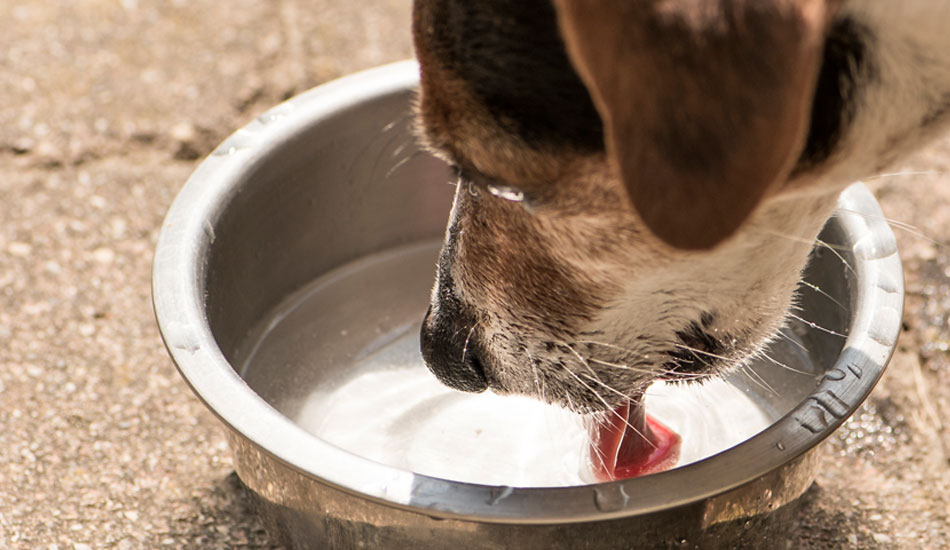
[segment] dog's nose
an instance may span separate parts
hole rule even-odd
[[[488,383],[480,357],[480,349],[474,329],[475,321],[467,315],[452,308],[440,307],[437,314],[433,314],[431,305],[422,324],[421,335],[421,351],[427,367],[443,384],[458,390],[470,392],[481,392],[487,389]]]

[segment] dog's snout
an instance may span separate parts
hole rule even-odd
[[[421,331],[421,351],[427,367],[443,384],[458,390],[472,392],[481,392],[487,389],[488,384],[480,355],[480,348],[474,328],[475,322],[459,308],[443,307],[438,307],[438,313],[434,313],[431,306],[424,319]]]

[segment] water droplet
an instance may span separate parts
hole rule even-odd
[[[232,146],[225,147],[223,143],[222,145],[215,149],[212,156],[229,156],[237,153],[240,149],[236,147]]]
[[[879,308],[875,315],[873,322],[869,328],[868,335],[872,340],[888,348],[894,344],[895,337],[901,321],[899,312],[895,309],[891,307],[884,306]]]
[[[210,221],[205,221],[203,226],[203,230],[210,243],[214,243],[216,237],[214,228]]]
[[[891,274],[883,270],[876,271],[877,281],[877,287],[889,294],[897,294],[899,291],[900,285]]]
[[[164,336],[170,347],[190,353],[194,353],[200,349],[200,344],[194,329],[184,323],[176,322],[172,322],[167,325],[164,332]]]
[[[494,506],[499,502],[509,497],[513,492],[513,488],[509,486],[499,486],[491,489],[491,497],[488,503],[490,506]]]
[[[775,445],[778,450],[783,451],[787,448],[783,442],[777,442]]]
[[[292,103],[288,102],[276,106],[257,117],[258,122],[265,125],[281,120],[285,118],[294,112],[296,106]]]
[[[616,484],[610,485],[599,486],[594,489],[594,497],[595,505],[600,512],[614,512],[623,509],[629,501],[630,497],[625,491],[623,485]]]
[[[867,235],[854,244],[853,250],[858,259],[871,260],[881,259],[892,255],[897,252],[896,241],[888,229],[885,233],[877,232]]]
[[[216,148],[212,153],[213,156],[229,156],[250,148],[256,143],[257,138],[255,134],[242,128],[232,135]]]

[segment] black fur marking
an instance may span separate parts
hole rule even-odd
[[[802,172],[830,157],[853,120],[856,104],[856,97],[863,83],[876,78],[876,69],[869,53],[869,46],[874,38],[870,30],[852,19],[846,18],[833,24],[825,43],[822,66],[819,75],[811,115],[810,126],[804,149],[794,170],[795,174]]]
[[[924,116],[921,122],[921,128],[925,129],[936,124],[942,124],[947,117],[950,116],[950,94],[945,94],[942,98],[942,100],[938,106],[934,108]]]
[[[462,79],[504,129],[519,136],[529,145],[567,146],[583,151],[598,152],[604,149],[602,122],[585,87],[571,65],[558,30],[555,12],[550,0],[434,0],[428,6],[436,23],[431,45],[445,67]]]
[[[692,322],[685,330],[676,332],[677,339],[681,345],[668,352],[671,359],[664,367],[672,372],[674,378],[676,374],[690,375],[708,373],[715,370],[721,362],[720,356],[725,352],[725,348],[721,342],[705,330],[714,321],[714,315],[707,313],[703,313],[700,323]]]

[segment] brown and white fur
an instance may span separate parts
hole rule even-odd
[[[459,182],[429,312],[422,328],[423,355],[441,381],[463,390],[527,394],[581,411],[602,410],[638,396],[655,379],[686,379],[724,372],[759,352],[783,324],[812,244],[845,185],[880,171],[945,128],[950,116],[950,4],[939,0],[641,0],[415,0],[414,33],[422,77],[420,117],[426,142],[458,170]]]

